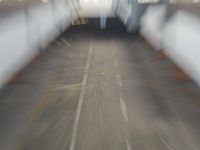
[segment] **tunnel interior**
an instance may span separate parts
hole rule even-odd
[[[40,7],[30,8],[26,1],[19,2],[24,11],[7,20],[2,19],[4,30],[0,27],[1,38],[0,43],[7,51],[0,54],[0,61],[3,66],[0,70],[6,78],[0,78],[0,85],[4,83],[0,90],[0,150],[200,150],[200,111],[199,106],[200,92],[198,84],[184,74],[167,52],[156,49],[152,43],[159,41],[158,48],[160,44],[159,38],[160,34],[156,29],[165,28],[160,20],[166,7],[155,4],[148,8],[148,4],[140,4],[135,1],[124,1],[120,0],[112,3],[112,7],[106,7],[107,10],[114,9],[116,14],[108,12],[109,16],[98,12],[89,15],[87,10],[83,12],[76,1],[62,1],[42,1]],[[171,11],[168,19],[171,24],[167,31],[174,31],[172,27],[177,15],[175,11]],[[84,7],[91,11],[101,10],[103,1],[98,3],[94,0],[83,0],[84,3],[89,1],[98,4],[98,7]],[[106,16],[106,28],[101,28],[101,19]],[[15,29],[8,26],[15,21]],[[177,14],[184,18],[188,15]],[[63,7],[67,3],[72,7]],[[169,37],[174,40],[175,35]],[[144,13],[142,21],[140,19]],[[87,17],[81,14],[87,14]]]

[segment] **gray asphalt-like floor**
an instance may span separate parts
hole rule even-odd
[[[59,40],[54,43],[36,60],[21,72],[22,80],[17,84],[11,85],[7,85],[0,95],[0,150],[200,150],[200,116],[199,93],[191,94],[181,92],[186,85],[179,84],[171,79],[169,71],[170,64],[167,60],[159,62],[154,60],[153,52],[138,35],[130,35],[123,33],[114,34],[104,31],[92,32],[73,29],[62,36]]]

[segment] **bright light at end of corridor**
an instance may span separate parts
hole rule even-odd
[[[82,3],[95,3],[100,2],[100,0],[81,0]]]
[[[138,3],[158,3],[160,1],[158,0],[138,0]]]

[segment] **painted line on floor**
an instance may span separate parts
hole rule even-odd
[[[74,123],[73,127],[72,136],[71,138],[69,150],[74,150],[77,137],[78,129],[79,124],[80,116],[82,109],[85,93],[87,81],[88,79],[88,74],[90,66],[91,59],[93,50],[93,41],[91,40],[88,54],[87,58],[86,67],[85,65],[84,75],[81,86],[81,93],[79,98],[78,105],[77,109]]]
[[[126,121],[127,123],[128,121],[128,117],[127,112],[126,105],[125,101],[121,98],[120,97],[120,102],[121,112]]]
[[[112,51],[112,55],[113,57],[116,53],[116,49],[113,49]]]
[[[163,138],[160,138],[161,142],[170,150],[174,150],[173,149]]]
[[[130,143],[127,137],[126,140],[126,144],[127,150],[132,150]]]
[[[126,122],[128,123],[128,118],[126,104],[124,100],[122,98],[122,93],[120,89],[119,90],[119,97],[121,112]],[[121,76],[119,72],[116,74],[116,79],[118,87],[119,86],[123,86],[123,84]],[[126,142],[126,149],[128,150],[132,150],[129,140],[126,136],[125,138]],[[119,68],[119,60],[116,58],[114,61],[114,66],[116,69],[117,71]],[[116,46],[114,42],[113,46],[114,50],[112,51],[112,55],[114,56],[116,52]]]
[[[61,41],[66,45],[69,47],[71,47],[71,44],[64,38],[62,38]]]
[[[117,84],[120,86],[123,86],[122,80],[120,75],[118,75],[120,74],[116,75]]]
[[[117,69],[119,67],[119,63],[118,59],[115,59],[114,61],[114,65]]]

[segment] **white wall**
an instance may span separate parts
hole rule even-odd
[[[18,12],[17,14],[13,15],[8,18],[1,20],[0,25],[0,88],[17,72],[30,62],[31,58],[39,53],[38,47],[45,46],[57,37],[60,33],[60,28],[64,29],[70,25],[71,20],[70,15],[70,11],[63,3],[59,2],[57,6],[58,11],[55,11],[54,15],[52,15],[52,8],[50,3],[45,3],[33,8],[28,8],[28,19],[26,18],[23,10]]]
[[[29,53],[34,53],[34,51],[31,51],[27,44],[26,32],[26,28],[23,13],[20,13],[6,20],[4,20],[0,27],[0,86],[1,86],[22,66],[25,64],[27,57],[25,56]]]
[[[164,37],[163,42],[165,47],[168,47],[165,49],[165,53],[176,63],[189,75],[199,84],[200,84],[200,18],[192,14],[187,13],[183,11],[180,11],[170,19],[166,25],[165,29],[164,30]]]
[[[185,11],[177,11],[169,20],[165,21],[165,6],[158,5],[156,6],[150,6],[146,12],[143,16],[141,22],[141,28],[140,33],[151,45],[155,50],[159,50],[163,49],[165,54],[171,59],[191,77],[194,81],[200,85],[200,18],[196,16]]]
[[[161,50],[163,47],[162,43],[163,31],[163,26],[165,15],[166,10],[166,6],[164,5],[155,5],[148,7],[148,8],[143,16],[142,16],[140,24],[140,33],[151,45],[155,50]]]

